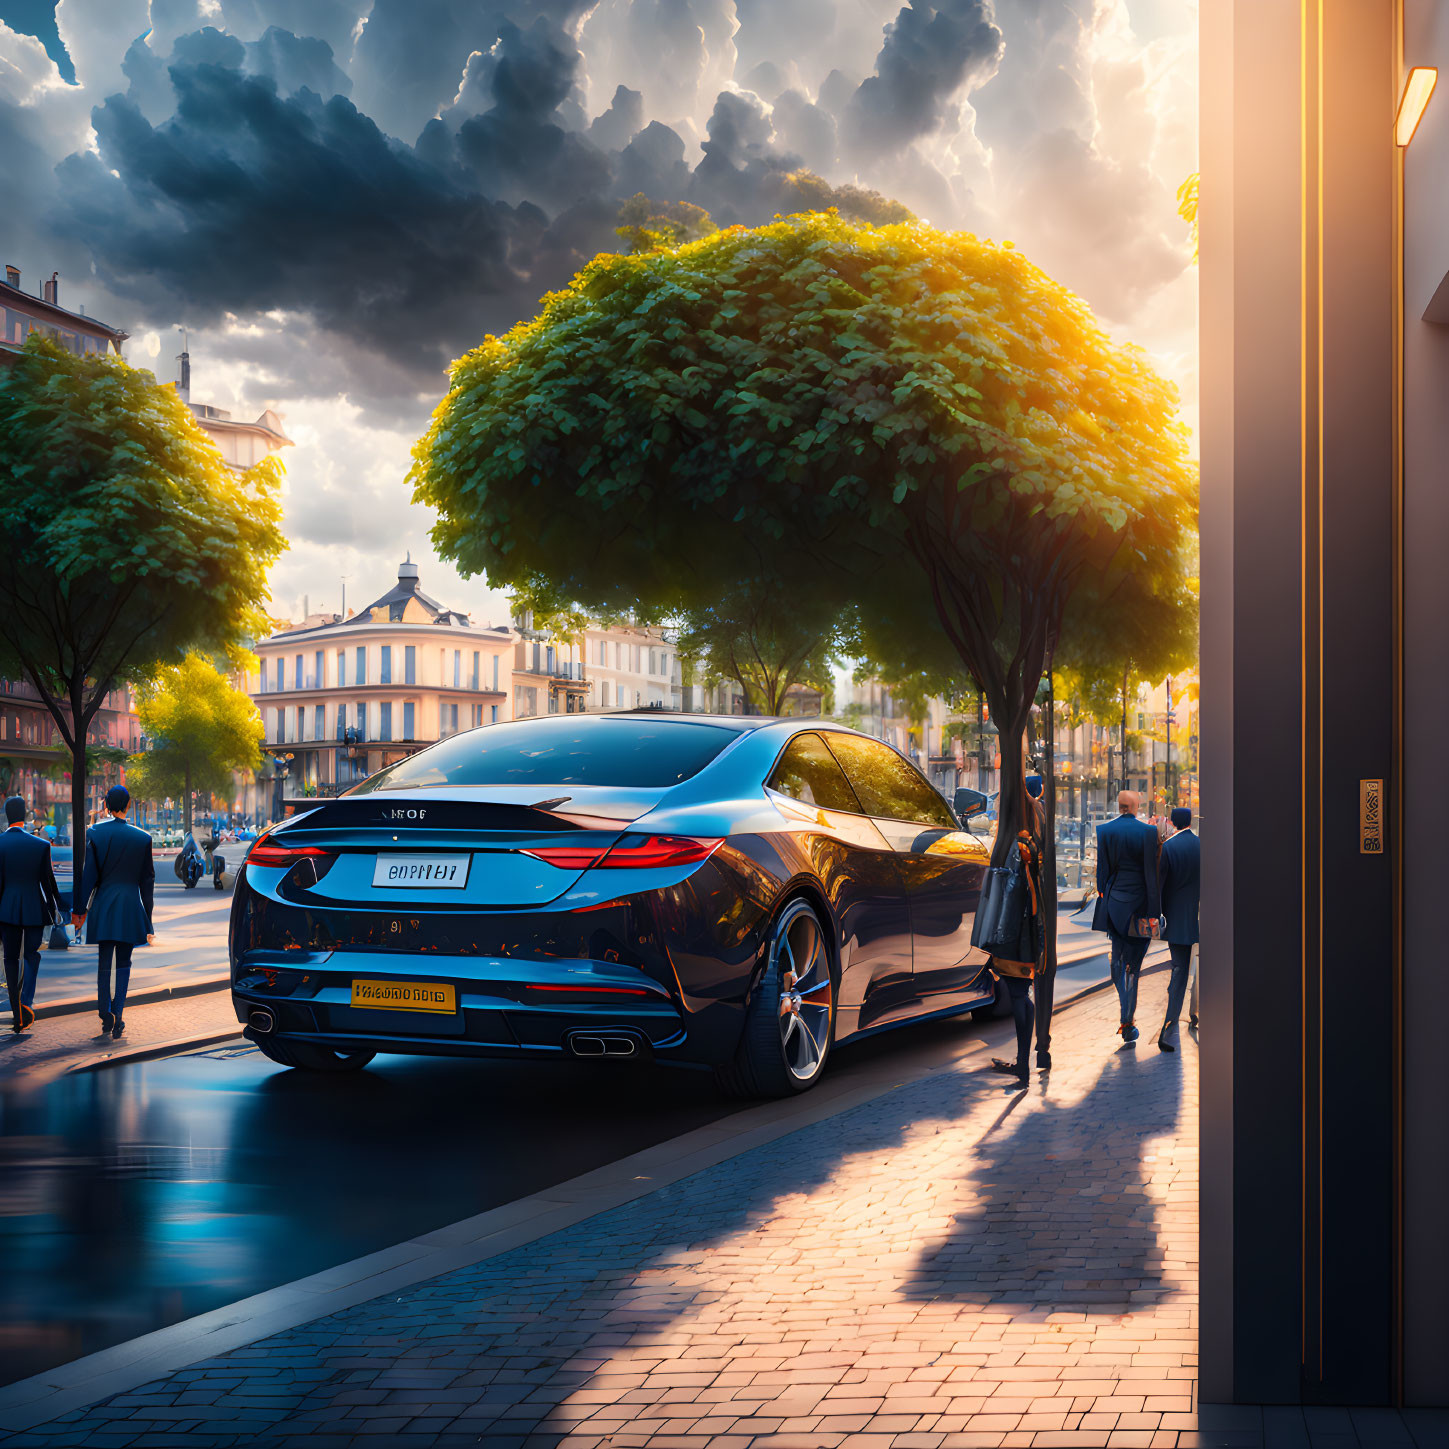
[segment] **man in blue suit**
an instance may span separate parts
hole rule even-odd
[[[1157,1041],[1163,1051],[1175,1051],[1179,1043],[1179,1019],[1190,970],[1193,949],[1199,939],[1200,873],[1200,840],[1191,829],[1192,815],[1190,809],[1179,807],[1173,810],[1171,818],[1176,831],[1165,843],[1161,851],[1160,874],[1161,898],[1172,965],[1165,1020]],[[1196,1025],[1196,1012],[1190,1012],[1190,1025]]]
[[[59,918],[60,904],[48,841],[24,831],[26,804],[20,796],[13,796],[5,801],[6,828],[0,835],[0,937],[3,941],[5,977],[16,1034],[26,1029],[36,1021],[32,1005],[40,963],[40,945],[46,925]],[[21,974],[22,954],[25,968]]]
[[[1121,1023],[1118,1030],[1127,1045],[1137,1041],[1139,1032],[1134,1023],[1139,974],[1150,940],[1158,936],[1160,904],[1158,872],[1159,838],[1155,827],[1138,820],[1139,798],[1134,791],[1122,791],[1118,798],[1119,817],[1097,828],[1097,897],[1092,929],[1108,932],[1111,945],[1111,975],[1119,997]]]
[[[123,1014],[133,947],[152,940],[154,866],[151,835],[124,822],[131,796],[124,786],[117,785],[106,793],[106,807],[113,819],[100,823],[87,833],[83,880],[73,920],[78,929],[90,915],[87,939],[98,943],[98,1007],[103,1033],[119,1040],[124,1030]],[[115,973],[114,991],[110,982],[113,962]]]

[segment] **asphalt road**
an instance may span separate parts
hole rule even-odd
[[[634,1067],[378,1057],[362,1074],[333,1078],[283,1071],[245,1043],[167,1059],[74,1073],[29,1090],[0,1080],[0,1315],[0,1382],[8,1382],[527,1195],[740,1110],[717,1094],[707,1073]],[[905,1028],[837,1051],[829,1072],[836,1079],[892,1053],[910,1054],[981,1027],[957,1020]],[[1106,975],[1101,957],[1062,970],[1059,997]]]

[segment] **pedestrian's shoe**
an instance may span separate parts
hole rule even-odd
[[[1124,1043],[1129,1044],[1135,1043],[1141,1034],[1131,1021],[1122,1023],[1118,1030],[1123,1039]]]
[[[1195,1015],[1190,1015],[1189,1020],[1189,1028],[1195,1031],[1198,1027],[1198,1017]]]
[[[32,1026],[36,1019],[36,1015],[32,1007],[21,1003],[20,1010],[20,1030],[25,1030]]]
[[[1039,1070],[1050,1070],[1052,1064],[1050,1052],[1046,1051],[1038,1050],[1036,1054],[1036,1065]]]
[[[1176,1052],[1176,1046],[1167,1040],[1165,1034],[1159,1036],[1157,1043],[1161,1051],[1168,1052]]]
[[[125,1028],[123,1020],[117,1016],[111,1029],[111,1035],[113,1039],[119,1040],[123,1035]]]
[[[109,1035],[115,1023],[115,1018],[110,1012],[100,1013],[101,1029],[101,1036]]]
[[[1026,1067],[1015,1062],[1011,1062],[998,1058],[992,1058],[989,1070],[1002,1074],[1011,1076],[1024,1083],[1028,1080],[1028,1071]]]

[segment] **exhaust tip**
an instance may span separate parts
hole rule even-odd
[[[569,1051],[577,1057],[594,1058],[600,1057],[623,1058],[635,1057],[641,1054],[640,1042],[634,1037],[623,1033],[602,1033],[576,1032],[569,1035],[567,1042]]]
[[[248,1027],[259,1034],[269,1034],[275,1030],[275,1018],[271,1011],[263,1009],[253,1009],[248,1016]]]

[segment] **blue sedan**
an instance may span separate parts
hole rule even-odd
[[[986,957],[969,943],[988,853],[915,766],[882,742],[825,721],[667,714],[651,710],[500,722],[445,739],[265,832],[251,848],[237,885],[229,932],[234,1005],[250,1039],[277,1063],[311,1070],[355,1071],[381,1052],[550,1059],[617,1058],[713,1069],[722,1087],[739,1095],[790,1095],[815,1083],[836,1043],[924,1018],[992,1007],[996,985]]]

